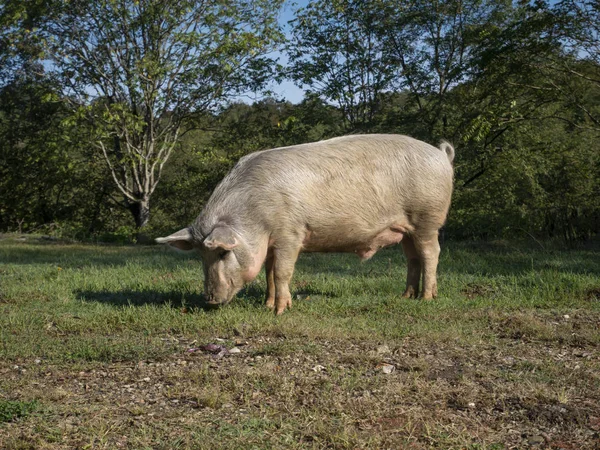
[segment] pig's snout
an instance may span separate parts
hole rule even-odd
[[[213,295],[204,293],[203,295],[202,293],[202,299],[205,303],[210,305],[217,306],[222,305],[228,303],[227,299],[225,299],[219,298]]]

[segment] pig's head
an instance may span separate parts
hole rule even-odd
[[[185,228],[169,236],[155,239],[159,243],[166,243],[175,248],[182,251],[197,251],[202,259],[205,283],[205,296],[207,301],[212,304],[227,304],[240,291],[245,284],[253,280],[258,272],[255,268],[255,261],[246,243],[232,228],[226,225],[218,225],[205,237],[197,237],[190,228]]]

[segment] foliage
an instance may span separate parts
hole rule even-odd
[[[263,305],[266,282],[263,274],[228,305],[217,309],[204,309],[201,301],[202,273],[198,259],[159,247],[69,244],[40,241],[32,236],[19,240],[4,237],[0,242],[0,393],[19,393],[19,400],[37,399],[45,411],[0,427],[0,448],[78,448],[83,442],[104,447],[157,448],[387,448],[486,448],[527,447],[532,428],[565,447],[594,448],[597,438],[592,420],[600,409],[600,333],[600,261],[597,247],[568,250],[545,241],[448,242],[442,246],[438,299],[430,301],[400,299],[407,264],[399,247],[384,249],[364,264],[355,255],[301,254],[293,280],[294,308],[277,318]],[[241,353],[215,358],[200,348],[216,340],[229,349],[237,345]],[[396,367],[392,374],[382,372],[383,363]]]
[[[378,24],[378,32],[381,36],[393,71],[393,88],[407,92],[410,109],[403,120],[405,127],[410,127],[412,134],[425,139],[448,138],[460,123],[461,116],[456,117],[450,113],[453,100],[452,90],[466,82],[472,82],[476,77],[474,60],[483,37],[490,30],[505,24],[506,17],[512,14],[512,3],[507,1],[467,0],[439,0],[432,2],[418,0],[399,7],[393,2],[384,2]]]
[[[25,417],[38,408],[38,404],[36,401],[28,402],[16,401],[12,401],[4,400],[0,399],[0,423],[5,422],[9,422],[22,417]]]
[[[81,196],[74,194],[88,175],[86,168],[75,162],[77,150],[74,146],[63,145],[67,137],[60,131],[60,125],[67,112],[60,102],[55,101],[56,96],[55,87],[44,80],[28,79],[18,79],[0,90],[0,199],[0,223],[2,228],[26,231],[37,225],[51,223],[75,215],[77,210],[93,198],[93,193],[86,194],[80,191]]]
[[[140,2],[107,0],[99,1],[78,0],[73,2],[50,1],[39,16],[35,28],[30,30],[24,23],[28,21],[26,5],[20,9],[9,2],[8,6],[21,12],[22,16],[14,15],[14,21],[21,26],[24,42],[36,35],[48,69],[60,82],[62,93],[75,110],[73,120],[82,119],[92,126],[91,144],[98,148],[104,156],[114,182],[124,199],[124,205],[131,210],[138,228],[145,226],[149,218],[151,197],[161,177],[163,168],[175,147],[185,121],[191,115],[206,111],[228,96],[259,88],[267,79],[272,62],[266,55],[280,36],[274,17],[280,2],[256,0],[238,0],[234,2],[182,0],[174,1],[156,0]]]
[[[378,34],[376,24],[379,2],[367,2],[351,0],[313,1],[307,7],[298,11],[297,16],[291,23],[293,26],[292,37],[287,46],[290,62],[289,73],[301,86],[305,86],[323,98],[339,106],[347,125],[348,130],[367,130],[371,128],[378,111],[380,96],[389,86],[391,73],[390,61],[387,60],[382,39]]]
[[[275,80],[273,54],[265,54],[282,38],[274,16],[279,4],[241,0],[237,2],[85,2],[59,3],[1,0],[0,60],[5,64],[0,73],[0,230],[39,231],[65,237],[116,240],[135,239],[124,203],[141,224],[148,218],[151,193],[153,214],[145,233],[153,235],[177,229],[194,219],[217,184],[241,156],[253,151],[320,140],[352,132],[404,133],[434,144],[446,138],[456,146],[455,193],[445,235],[456,238],[513,236],[560,237],[572,243],[595,235],[600,223],[600,165],[597,139],[600,107],[598,11],[594,2],[576,0],[521,2],[474,0],[414,1],[400,4],[392,1],[316,0],[297,10],[285,51],[290,61],[280,71],[308,91],[298,105],[275,97],[243,104],[241,94]]]

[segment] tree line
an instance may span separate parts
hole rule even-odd
[[[313,0],[294,11],[294,18],[284,27],[278,22],[283,0],[0,0],[0,230],[50,233],[79,238],[122,239],[168,231],[193,220],[214,187],[240,157],[252,151],[318,140],[351,133],[404,133],[434,144],[445,138],[457,147],[455,192],[446,232],[458,238],[524,235],[580,240],[598,233],[600,222],[600,2],[590,0],[536,1],[446,0],[401,2],[389,0]],[[304,99],[296,105],[277,97],[267,89],[282,80],[291,80],[305,91]],[[242,100],[249,97],[262,99],[251,103]]]

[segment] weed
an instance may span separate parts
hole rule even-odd
[[[266,280],[263,273],[228,306],[207,310],[201,302],[202,272],[198,259],[155,247],[105,246],[0,239],[0,396],[38,400],[34,402],[0,401],[0,448],[294,448],[460,448],[477,449],[526,448],[541,439],[551,447],[587,449],[596,448],[600,405],[600,303],[598,299],[600,257],[590,249],[560,250],[551,246],[446,242],[441,255],[438,284],[440,295],[436,300],[401,299],[407,264],[399,248],[384,249],[364,265],[351,255],[302,254],[292,283],[294,308],[277,318],[263,306]],[[201,349],[210,342],[239,350],[218,357]],[[31,414],[43,404],[51,414]]]
[[[5,422],[9,422],[19,418],[22,418],[27,416],[36,410],[39,406],[37,401],[26,402],[20,401],[15,401],[1,400],[0,398],[0,423]]]

